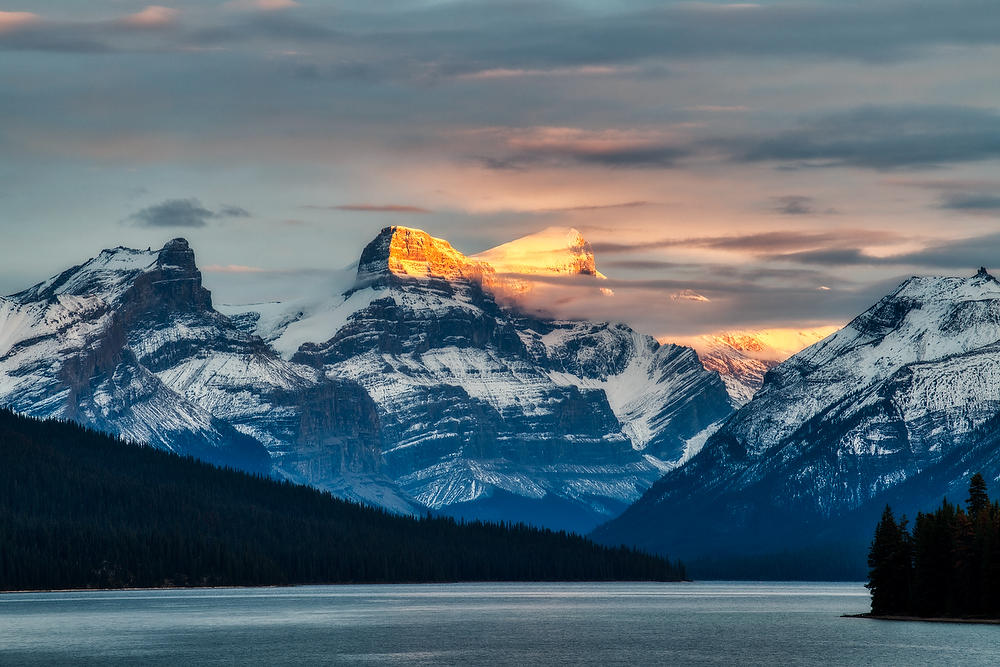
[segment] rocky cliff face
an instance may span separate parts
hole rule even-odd
[[[758,394],[730,418],[687,465],[666,475],[625,515],[598,531],[599,538],[613,542],[629,541],[689,556],[695,551],[748,550],[759,551],[816,541],[831,526],[840,526],[844,535],[869,537],[869,521],[884,502],[904,492],[918,507],[936,504],[945,490],[960,488],[981,465],[998,479],[997,452],[984,444],[992,439],[1000,409],[1000,283],[984,271],[971,278],[912,278],[837,333],[808,348],[768,372]]]
[[[343,472],[376,472],[380,463],[378,422],[373,404],[361,387],[346,381],[328,379],[313,369],[284,361],[259,338],[245,333],[214,309],[187,241],[175,239],[156,252],[117,248],[4,301],[0,323],[7,344],[0,348],[0,400],[26,414],[70,419],[136,440],[216,462],[266,473],[275,465],[280,473],[308,482]],[[323,460],[324,473],[313,477],[301,462],[306,452]]]

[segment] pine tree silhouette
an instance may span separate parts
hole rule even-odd
[[[971,477],[969,487],[969,496],[966,503],[968,514],[974,519],[982,511],[988,508],[990,504],[989,498],[987,492],[987,486],[984,478],[981,473],[976,473]]]

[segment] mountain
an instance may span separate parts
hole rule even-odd
[[[572,228],[550,227],[541,231],[498,246],[473,256],[477,260],[487,263],[499,274],[551,275],[586,275],[604,279],[604,275],[597,270],[595,256],[591,245],[578,230]]]
[[[766,372],[797,352],[835,332],[837,327],[822,327],[813,329],[771,329],[752,331],[727,331],[674,341],[695,348],[705,368],[719,373],[735,403],[740,406],[748,402],[762,385]]]
[[[754,554],[835,544],[849,549],[858,569],[863,569],[863,550],[880,510],[887,501],[908,508],[932,508],[946,494],[959,501],[970,474],[979,470],[995,482],[1000,476],[1000,283],[984,269],[971,278],[913,277],[835,334],[806,349],[770,370],[756,396],[730,417],[687,464],[668,473],[622,516],[599,529],[594,536],[607,543],[633,543],[687,557],[740,553]]]
[[[260,585],[322,583],[549,580],[676,580],[684,577],[682,565],[625,549],[600,547],[582,537],[519,526],[464,524],[441,518],[413,519],[339,500],[317,490],[215,467],[148,447],[130,445],[71,423],[34,420],[0,409],[0,533],[3,537],[0,591],[40,589]]]
[[[392,226],[382,231],[362,252],[350,286],[324,296],[310,295],[298,301],[216,309],[187,242],[177,238],[158,250],[113,249],[54,278],[0,301],[0,403],[28,416],[66,419],[168,450],[301,483],[405,513],[436,512],[586,530],[621,511],[689,452],[689,441],[731,413],[732,404],[718,375],[704,370],[692,348],[659,343],[620,324],[552,320],[518,311],[515,297],[528,275],[563,276],[601,284],[590,246],[573,230],[551,230],[488,253],[508,274],[481,257],[470,257],[420,230]],[[542,247],[552,254],[531,255],[526,249]]]
[[[183,454],[255,472],[270,473],[273,467],[292,479],[306,479],[315,467],[346,473],[375,473],[380,465],[380,433],[373,403],[363,389],[350,381],[328,378],[311,367],[284,360],[256,336],[249,335],[213,308],[188,242],[176,238],[157,251],[114,248],[49,280],[0,301],[0,403],[26,415],[73,420],[87,426]]]
[[[685,454],[687,440],[731,412],[731,403],[717,374],[705,371],[691,348],[661,344],[620,324],[557,321],[526,315],[497,298],[512,294],[510,279],[484,258],[517,257],[517,274],[568,273],[600,281],[589,246],[572,231],[542,234],[550,251],[555,236],[567,247],[554,257],[511,250],[519,246],[537,247],[538,239],[469,257],[421,230],[389,226],[362,251],[354,286],[341,295],[306,310],[294,303],[283,314],[247,312],[238,315],[288,359],[322,370],[328,377],[351,379],[364,387],[376,404],[386,446],[383,452],[384,470],[408,496],[430,509],[462,516],[527,520],[584,530],[622,510]]]

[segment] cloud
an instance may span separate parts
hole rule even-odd
[[[680,291],[670,294],[669,298],[673,301],[689,301],[705,303],[710,303],[711,299],[690,289],[684,289]]]
[[[956,193],[944,195],[940,204],[940,208],[951,210],[986,213],[1000,213],[1000,195],[984,193]]]
[[[222,205],[216,213],[216,217],[237,217],[242,218],[251,217],[250,212],[243,208],[238,206],[226,205]]]
[[[477,158],[480,163],[489,169],[520,169],[533,165],[567,165],[571,164],[610,167],[635,168],[667,168],[676,166],[678,161],[690,155],[693,151],[679,144],[670,132],[616,129],[590,130],[581,128],[540,126],[525,128],[486,128],[463,133],[470,138],[484,140],[488,146],[485,150],[492,153]]]
[[[349,204],[326,206],[308,205],[303,208],[318,210],[332,210],[358,212],[403,213],[422,214],[432,213],[429,209],[411,205],[383,204],[374,204],[361,203],[357,204]]]
[[[139,226],[152,227],[205,227],[209,220],[233,217],[249,217],[249,212],[242,208],[234,206],[224,206],[215,211],[205,208],[197,198],[187,198],[185,199],[170,199],[142,209],[130,215],[127,219]]]
[[[673,167],[681,159],[690,155],[690,151],[676,146],[652,144],[648,145],[613,148],[604,148],[595,150],[566,148],[549,152],[550,156],[559,159],[566,159],[580,163],[611,167],[655,168],[660,167]]]
[[[969,191],[978,190],[995,190],[1000,189],[1000,181],[977,179],[945,178],[939,179],[915,178],[891,176],[881,179],[882,184],[941,192]]]
[[[251,21],[224,15],[214,24],[178,36],[172,47],[192,46],[209,48],[264,39],[284,43],[318,43],[336,35],[340,45],[368,50],[366,61],[377,61],[384,75],[426,79],[489,79],[634,73],[639,76],[658,59],[807,57],[881,63],[921,56],[940,46],[1000,45],[1000,7],[990,0],[952,0],[947,3],[888,0],[876,3],[849,2],[773,3],[751,6],[705,3],[617,3],[598,13],[590,3],[558,3],[525,5],[521,0],[490,2],[356,3],[312,3],[309,21],[256,21],[290,14],[296,0],[231,0],[222,6],[250,15]],[[146,45],[110,43],[108,49],[142,50]],[[704,111],[738,110],[740,106],[702,105]]]
[[[685,111],[698,112],[721,113],[738,113],[751,111],[748,107],[740,105],[729,106],[717,105],[697,105],[683,108]]]
[[[178,10],[162,6],[155,5],[151,5],[138,12],[119,19],[117,23],[123,26],[142,29],[161,28],[174,24],[179,14]]]
[[[676,262],[665,260],[639,260],[625,259],[621,260],[600,261],[600,268],[605,269],[621,269],[639,271],[654,270],[658,271],[663,270],[668,270],[702,268],[702,264]]]
[[[538,209],[542,212],[564,212],[591,211],[615,209],[623,209],[647,207],[655,205],[654,202],[639,200],[617,203],[603,204],[581,205],[554,208]]]
[[[546,164],[559,166],[573,164],[617,168],[674,168],[681,159],[691,155],[691,151],[676,146],[651,144],[651,145],[613,148],[607,147],[598,148],[582,147],[567,145],[558,147],[552,146],[529,149],[507,157],[497,157],[483,156],[477,160],[486,168],[498,170],[523,169],[531,165]]]
[[[1000,181],[983,179],[956,178],[932,179],[887,178],[882,181],[889,185],[919,189],[936,193],[939,197],[935,208],[968,213],[989,214],[1000,213],[1000,195],[996,194],[1000,189]]]
[[[222,6],[227,9],[242,10],[274,11],[288,9],[300,6],[296,0],[231,0]]]
[[[0,50],[29,51],[43,51],[73,53],[104,53],[120,51],[151,51],[177,48],[167,43],[152,43],[134,38],[135,31],[161,30],[175,26],[180,12],[175,9],[158,5],[150,5],[139,11],[116,19],[83,21],[50,20],[29,12],[0,12]],[[162,39],[170,39],[165,32]]]
[[[206,48],[229,48],[235,45],[252,44],[259,41],[276,43],[286,50],[291,46],[300,45],[305,46],[319,43],[328,45],[332,39],[338,38],[343,41],[348,41],[348,36],[339,33],[322,20],[305,21],[297,18],[291,13],[283,11],[257,11],[222,24],[198,29],[183,36],[184,44],[189,47]]]
[[[202,271],[210,273],[224,273],[233,274],[256,273],[264,273],[269,271],[258,267],[234,264],[222,265],[212,264],[202,268]]]
[[[773,197],[774,206],[773,210],[784,215],[809,215],[815,212],[814,201],[812,197],[796,195],[788,195],[790,196]]]
[[[578,66],[543,68],[497,68],[458,73],[455,78],[462,79],[483,80],[506,79],[529,77],[552,76],[596,76],[619,75],[638,71],[637,67],[629,67],[605,65],[582,65]]]
[[[772,261],[786,261],[809,265],[836,266],[904,266],[922,267],[936,271],[947,270],[973,271],[980,266],[998,266],[997,259],[1000,255],[1000,232],[948,241],[937,240],[920,250],[885,256],[875,256],[860,248],[825,249],[770,255],[763,258]]]
[[[979,266],[997,267],[1000,256],[1000,232],[949,241],[939,242],[923,250],[891,257],[889,261],[900,264],[909,264],[948,269],[974,270]]]
[[[633,253],[654,249],[674,247],[691,247],[757,254],[766,254],[786,250],[799,250],[836,247],[841,248],[853,244],[881,245],[899,242],[905,238],[896,232],[877,230],[842,229],[824,232],[776,231],[738,235],[651,240],[634,243],[622,243],[606,242],[593,244],[595,252],[610,253]]]
[[[525,72],[589,66],[618,66],[660,58],[807,57],[881,63],[915,57],[942,45],[968,46],[1000,43],[1000,7],[989,0],[953,0],[946,5],[908,0],[886,0],[876,3],[848,2],[773,3],[757,6],[730,6],[704,2],[648,3],[604,3],[620,9],[596,12],[586,3],[532,4],[529,10],[522,2],[427,3],[407,11],[394,6],[396,21],[368,35],[380,52],[401,51],[410,60],[438,69],[443,76],[481,76],[485,72],[497,72],[497,76],[518,76]]]
[[[988,109],[953,106],[879,107],[869,106],[842,113],[826,115],[807,122],[795,129],[764,137],[723,140],[714,143],[732,152],[733,159],[738,162],[780,162],[792,167],[856,167],[881,170],[931,168],[951,164],[1000,158],[1000,114]]]
[[[34,13],[21,11],[0,11],[0,34],[28,26],[41,20],[40,16]]]
[[[814,264],[834,266],[846,266],[892,264],[907,263],[897,261],[893,258],[879,257],[871,255],[859,248],[836,248],[767,255],[766,259],[773,261],[789,261],[807,264]]]
[[[28,12],[0,12],[0,51],[43,51],[73,53],[104,53],[113,49],[99,34],[108,24],[88,23],[79,24],[49,21],[36,14]]]
[[[797,277],[777,285],[762,282],[752,269],[747,270],[723,264],[709,264],[701,267],[686,277],[626,280],[610,278],[600,284],[615,291],[613,299],[595,299],[594,282],[578,276],[532,276],[537,288],[520,300],[521,306],[529,311],[559,318],[617,321],[627,321],[642,330],[655,332],[658,336],[702,333],[716,329],[733,328],[735,322],[746,328],[769,326],[814,326],[846,321],[868,307],[900,282],[902,278],[892,277],[869,284],[855,285],[815,270],[791,269],[786,272]]]

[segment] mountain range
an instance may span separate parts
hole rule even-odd
[[[978,471],[994,482],[1000,474],[1000,283],[983,268],[973,278],[913,277],[840,330],[767,371],[761,390],[710,436],[701,451],[681,468],[669,472],[622,515],[599,529],[594,536],[608,543],[630,543],[691,558],[838,548],[861,564],[871,528],[885,504],[929,510],[945,496],[962,502],[969,477]]]
[[[187,241],[176,238],[157,251],[115,248],[17,294],[0,299],[0,404],[27,415],[70,420],[132,440],[216,463],[309,485],[394,511],[532,523],[584,532],[609,545],[627,544],[688,559],[773,558],[838,551],[851,566],[830,576],[857,574],[872,523],[886,503],[930,509],[945,493],[958,500],[973,471],[1000,480],[1000,283],[984,269],[971,278],[913,277],[840,330],[732,332],[687,341],[691,346],[658,342],[619,323],[562,320],[519,308],[519,299],[548,281],[567,278],[600,298],[614,298],[586,240],[575,230],[549,229],[470,257],[417,228],[386,227],[364,248],[344,288],[288,302],[215,306]]]
[[[584,531],[621,512],[661,475],[684,459],[688,440],[730,414],[734,405],[718,374],[705,370],[692,348],[662,344],[621,324],[553,320],[517,311],[510,299],[531,289],[531,275],[572,275],[594,280],[595,295],[606,295],[590,246],[576,230],[548,230],[470,258],[420,230],[390,226],[362,251],[352,286],[318,301],[215,309],[187,241],[175,238],[159,250],[114,249],[0,302],[0,403],[32,416],[68,419],[131,439],[217,463],[273,475],[406,513],[432,511],[466,517],[519,520]]]

